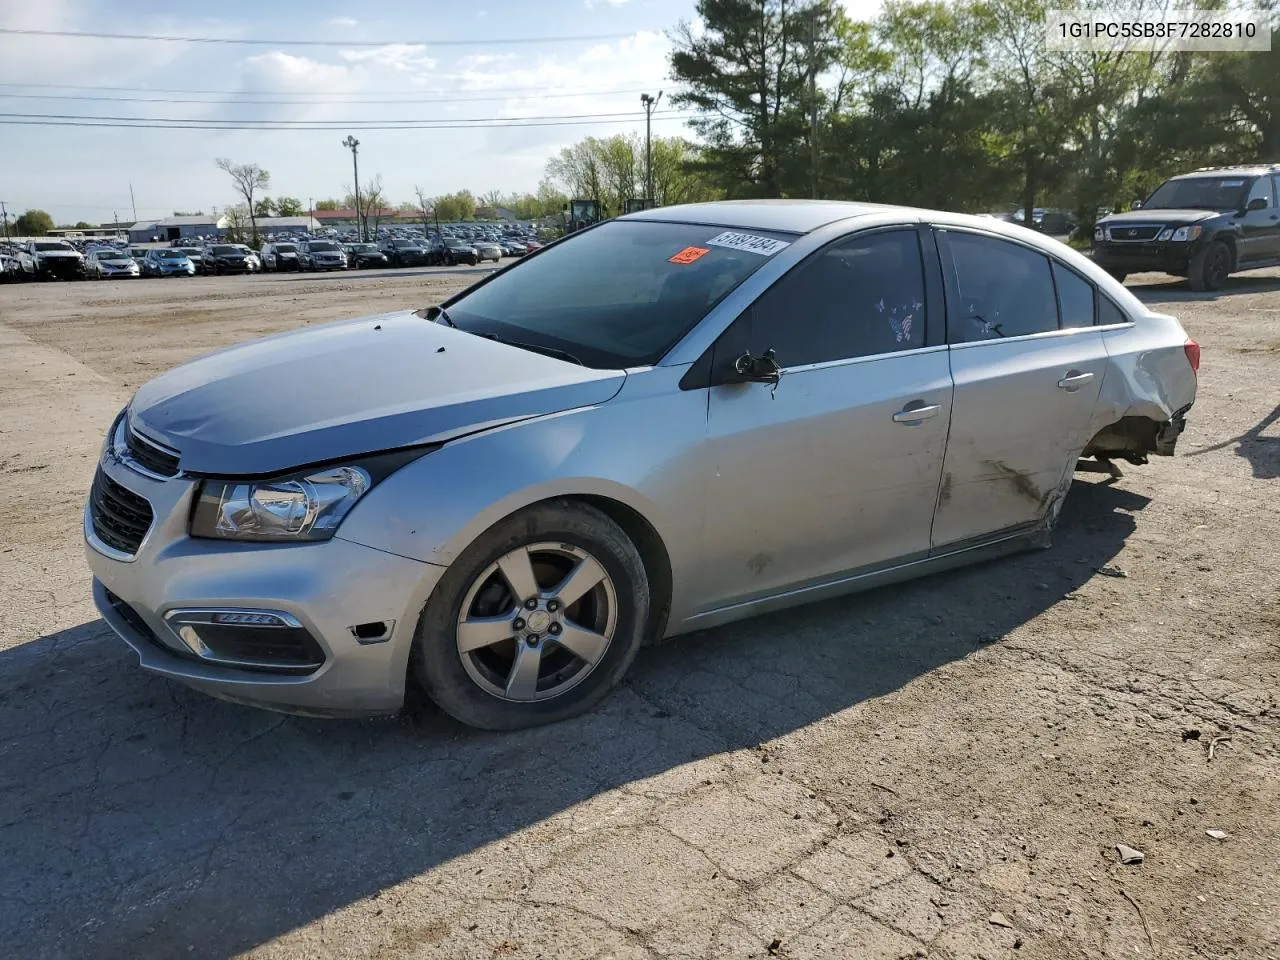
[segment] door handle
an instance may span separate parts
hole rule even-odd
[[[928,405],[920,401],[914,401],[913,404],[909,404],[901,410],[893,414],[892,418],[894,422],[904,424],[916,424],[937,415],[941,409],[940,405]]]
[[[1059,388],[1069,392],[1073,392],[1079,389],[1085,384],[1091,381],[1094,377],[1093,372],[1083,372],[1074,370],[1070,370],[1057,384]]]

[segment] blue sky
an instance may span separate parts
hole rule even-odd
[[[330,42],[334,46],[194,44],[151,41],[0,35],[0,112],[232,120],[456,120],[638,113],[619,122],[514,128],[354,131],[360,142],[360,179],[381,173],[390,200],[412,199],[415,184],[433,195],[460,189],[534,190],[551,154],[585,136],[644,129],[638,94],[669,88],[666,31],[694,13],[694,0],[381,0],[377,2],[284,0],[261,4],[78,0],[0,0],[0,28]],[[337,122],[330,130],[284,132],[0,126],[0,194],[12,215],[29,207],[46,208],[58,222],[132,217],[129,186],[132,182],[139,218],[229,205],[235,201],[228,178],[214,166],[215,156],[259,163],[272,173],[270,193],[303,199],[343,195],[351,181],[351,155],[340,143],[349,131]],[[616,38],[568,43],[497,44],[487,39],[603,35]],[[655,114],[655,134],[685,133],[681,120]],[[87,94],[100,97],[196,100],[184,103],[65,99]],[[874,7],[875,0],[846,0],[853,14]],[[477,40],[474,46],[439,45],[442,40]],[[384,46],[354,46],[354,42],[396,41]],[[126,89],[62,89],[78,85]]]

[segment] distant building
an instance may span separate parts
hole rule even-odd
[[[371,230],[376,219],[378,225],[391,224],[422,224],[424,215],[419,211],[407,211],[392,209],[384,209],[377,211],[370,211],[366,216]],[[318,210],[314,212],[315,219],[326,228],[341,229],[355,229],[357,225],[357,215],[355,210],[350,208],[337,210]],[[433,212],[428,209],[427,216],[429,220]]]
[[[157,220],[141,221],[134,223],[128,230],[130,243],[145,243],[154,240],[166,241],[220,236],[227,226],[227,218],[201,214],[200,215],[174,216]]]
[[[304,215],[302,216],[268,217],[258,217],[256,221],[259,234],[304,234],[314,232],[320,228],[321,223],[317,218]]]

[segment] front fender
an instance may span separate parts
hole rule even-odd
[[[677,585],[683,572],[692,570],[700,551],[705,477],[698,454],[707,428],[705,391],[682,391],[676,386],[684,368],[653,368],[629,374],[619,394],[605,403],[507,425],[455,440],[409,464],[382,482],[357,505],[339,529],[340,538],[433,564],[448,565],[485,529],[532,503],[563,496],[603,497],[621,503],[645,519],[663,541]]]

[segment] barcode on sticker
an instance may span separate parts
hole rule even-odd
[[[704,242],[708,245],[739,250],[755,253],[764,256],[772,256],[788,246],[788,242],[751,234],[735,232],[724,232]]]

